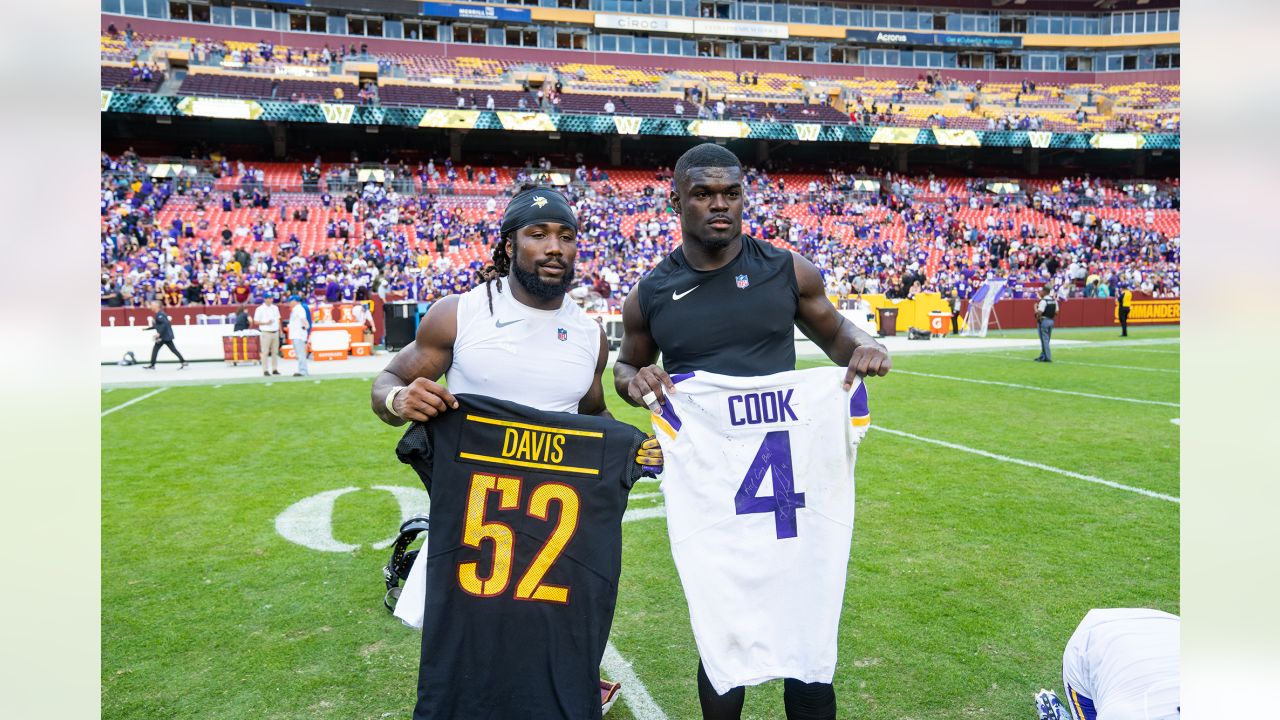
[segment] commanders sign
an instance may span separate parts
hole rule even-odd
[[[1128,324],[1180,324],[1180,299],[1168,300],[1132,301]],[[1114,313],[1114,322],[1119,325],[1119,308],[1117,304]]]

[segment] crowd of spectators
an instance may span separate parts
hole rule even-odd
[[[461,247],[481,247],[484,258],[498,239],[502,202],[414,192],[394,182],[357,182],[346,166],[324,170],[319,161],[303,167],[304,178],[326,178],[320,193],[273,198],[254,167],[223,160],[216,168],[237,179],[230,191],[179,179],[153,180],[133,152],[102,157],[101,299],[106,306],[138,306],[155,297],[169,304],[232,305],[298,293],[313,293],[330,301],[362,299],[374,294],[428,301],[471,288],[481,260],[456,261]],[[1161,298],[1180,294],[1180,238],[1155,229],[1155,211],[1177,208],[1176,180],[1164,194],[1144,194],[1135,186],[1074,177],[1014,196],[991,195],[979,179],[949,184],[931,175],[911,177],[864,168],[852,173],[831,171],[826,178],[792,186],[762,169],[747,169],[749,203],[744,215],[744,233],[800,251],[817,264],[831,293],[881,293],[903,298],[930,291],[969,297],[990,274],[1008,278],[1014,297],[1032,297],[1047,283],[1063,298],[1113,296],[1121,286]],[[616,310],[639,279],[679,242],[679,221],[666,205],[671,172],[659,167],[650,186],[624,192],[601,170],[580,165],[566,191],[580,218],[576,298],[596,310]],[[345,212],[325,225],[326,249],[306,253],[296,235],[278,236],[276,220],[307,221],[308,208],[317,204]],[[383,165],[390,178],[456,178],[459,170],[447,159],[441,163]],[[209,207],[231,208],[239,203],[254,208],[258,219],[238,227],[214,227],[205,216]],[[155,217],[176,196],[189,209],[161,227]],[[876,178],[879,190],[859,193],[853,178]],[[1129,223],[1103,216],[1103,208],[1131,210]],[[960,220],[963,211],[977,209],[986,220]],[[331,192],[345,171],[349,175],[342,195]],[[496,176],[467,166],[461,172],[473,177]],[[516,183],[534,176],[539,166],[518,173]]]

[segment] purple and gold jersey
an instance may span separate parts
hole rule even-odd
[[[671,551],[688,601],[695,640],[708,677],[718,693],[776,678],[794,678],[806,682],[831,682],[836,664],[837,640],[854,519],[854,468],[857,448],[870,424],[866,387],[858,380],[847,393],[842,387],[845,368],[827,367],[744,378],[700,372],[672,375],[676,388],[651,418],[666,460],[661,489],[665,498]]]

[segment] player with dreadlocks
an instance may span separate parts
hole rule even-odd
[[[493,249],[492,264],[476,273],[477,286],[464,294],[447,296],[432,305],[420,324],[415,340],[397,353],[375,380],[371,393],[372,411],[388,425],[399,426],[409,421],[426,422],[459,405],[451,392],[472,393],[519,403],[540,410],[608,416],[601,380],[609,352],[604,330],[566,295],[574,280],[578,222],[570,203],[556,189],[525,185],[511,200],[503,215],[499,241]],[[402,595],[395,614],[410,624],[422,623],[424,597]],[[663,455],[652,436],[637,452],[636,463],[660,471]],[[448,387],[437,382],[444,375]]]
[[[382,421],[398,427],[408,421],[426,422],[457,405],[450,391],[474,393],[513,401],[542,410],[607,415],[601,381],[608,354],[607,340],[599,324],[588,316],[566,295],[574,280],[578,221],[567,199],[555,189],[526,185],[511,199],[503,215],[499,240],[492,253],[492,264],[476,273],[477,285],[465,294],[447,296],[432,305],[419,327],[415,340],[399,352],[372,384],[371,407]],[[436,381],[445,375],[448,388]]]

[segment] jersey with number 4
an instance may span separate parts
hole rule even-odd
[[[418,471],[431,496],[431,522],[422,649],[415,720],[598,719],[601,714],[599,670],[613,616],[621,564],[621,522],[630,488],[641,471],[633,460],[646,435],[635,428],[607,418],[543,411],[478,395],[457,394],[460,406],[425,424],[413,424],[396,449],[399,457]]]
[[[836,664],[837,636],[854,520],[854,467],[857,447],[870,423],[865,385],[858,380],[848,392],[842,389],[845,368],[830,367],[754,377],[738,377],[698,372],[673,375],[676,389],[652,418],[666,461],[662,483],[672,552],[689,606],[694,635],[708,677],[717,692],[778,678],[794,678],[806,682],[831,682]]]

